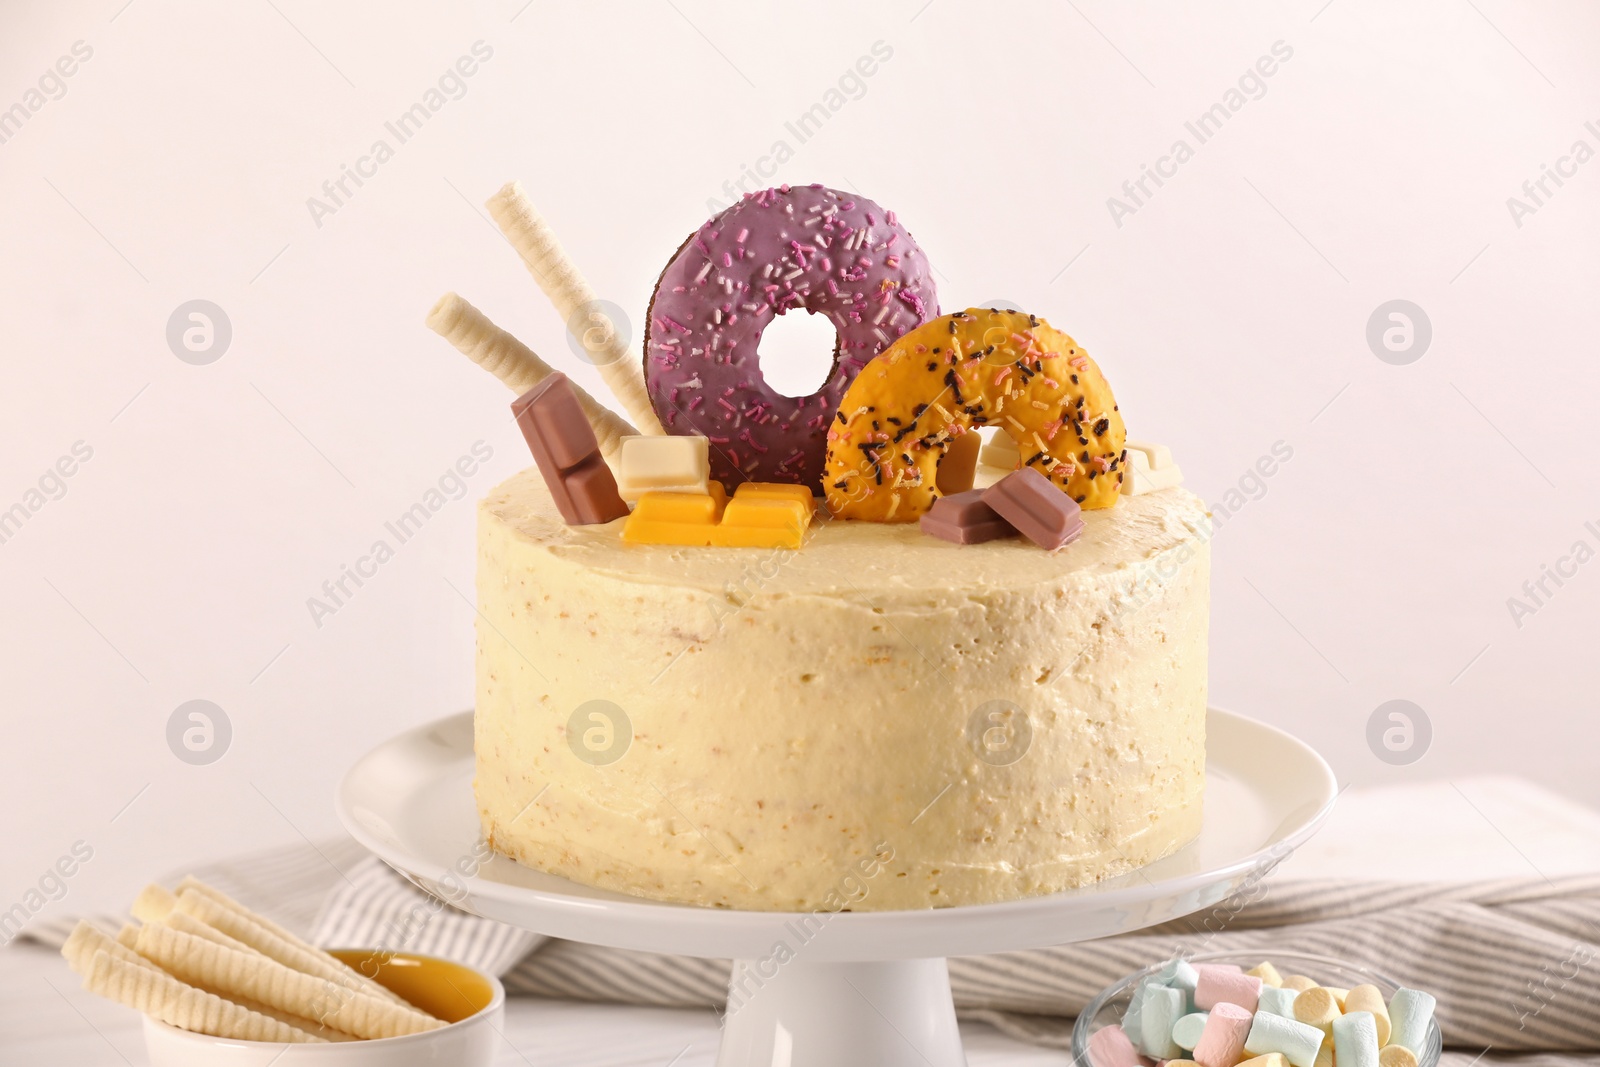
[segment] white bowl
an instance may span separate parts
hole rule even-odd
[[[450,1024],[430,1032],[391,1038],[316,1044],[286,1044],[219,1038],[182,1030],[146,1017],[143,1029],[151,1067],[425,1067],[489,1067],[493,1063],[503,1023],[505,991],[498,979],[451,961],[405,953],[383,953],[375,968],[361,968],[381,984]],[[329,950],[353,967],[373,958],[373,950]]]

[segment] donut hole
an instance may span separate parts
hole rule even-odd
[[[831,377],[835,366],[838,335],[828,316],[808,312],[779,314],[768,324],[761,337],[758,348],[758,360],[760,371],[767,385],[774,391],[787,397],[805,397],[817,393]]]

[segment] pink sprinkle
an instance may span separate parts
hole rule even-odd
[[[1087,364],[1086,358],[1082,356],[1072,356],[1068,361],[1071,366],[1080,371],[1086,368]]]
[[[1044,425],[1042,429],[1043,436],[1045,441],[1051,441],[1063,424],[1062,420],[1058,419]]]
[[[994,375],[993,379],[993,383],[997,385],[1001,384],[1012,371],[1012,366],[1007,365]]]
[[[736,237],[736,243],[740,244],[744,244],[749,234],[748,228],[742,228]]]
[[[722,258],[724,267],[731,267],[732,263],[732,257],[730,253],[724,251]]]
[[[900,261],[898,256],[891,255],[885,258],[886,265],[892,268],[898,267]]]

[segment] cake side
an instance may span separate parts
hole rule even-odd
[[[1205,505],[1183,489],[1124,499],[1115,509],[1085,513],[1086,529],[1069,553],[1047,553],[1014,539],[960,547],[923,536],[912,526],[823,521],[799,551],[623,545],[615,524],[569,527],[561,521],[537,472],[530,469],[493,490],[479,508],[476,796],[492,846],[525,864],[605,889],[694,904],[769,910],[836,908],[842,889],[856,910],[965,905],[1058,891],[1121,873],[1166,855],[1198,833],[1203,786],[1209,558]],[[573,714],[591,701],[606,701],[627,716],[619,759],[602,763],[571,730],[589,721]]]

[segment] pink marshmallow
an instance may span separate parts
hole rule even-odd
[[[1218,1003],[1211,1010],[1199,1040],[1190,1057],[1202,1067],[1235,1067],[1244,1057],[1244,1045],[1249,1033],[1253,1016],[1251,1011],[1233,1003],[1224,1001]]]
[[[1194,965],[1196,972],[1203,972],[1209,970],[1220,972],[1237,973],[1243,973],[1243,968],[1235,964],[1213,963],[1202,963]]]
[[[1194,995],[1196,1009],[1208,1011],[1220,1004],[1227,1003],[1236,1005],[1250,1012],[1254,1012],[1258,1005],[1262,982],[1261,978],[1240,973],[1208,968],[1198,971],[1198,979]]]
[[[1140,1067],[1149,1061],[1143,1060],[1128,1036],[1119,1025],[1109,1025],[1094,1031],[1089,1040],[1089,1053],[1092,1067]]]

